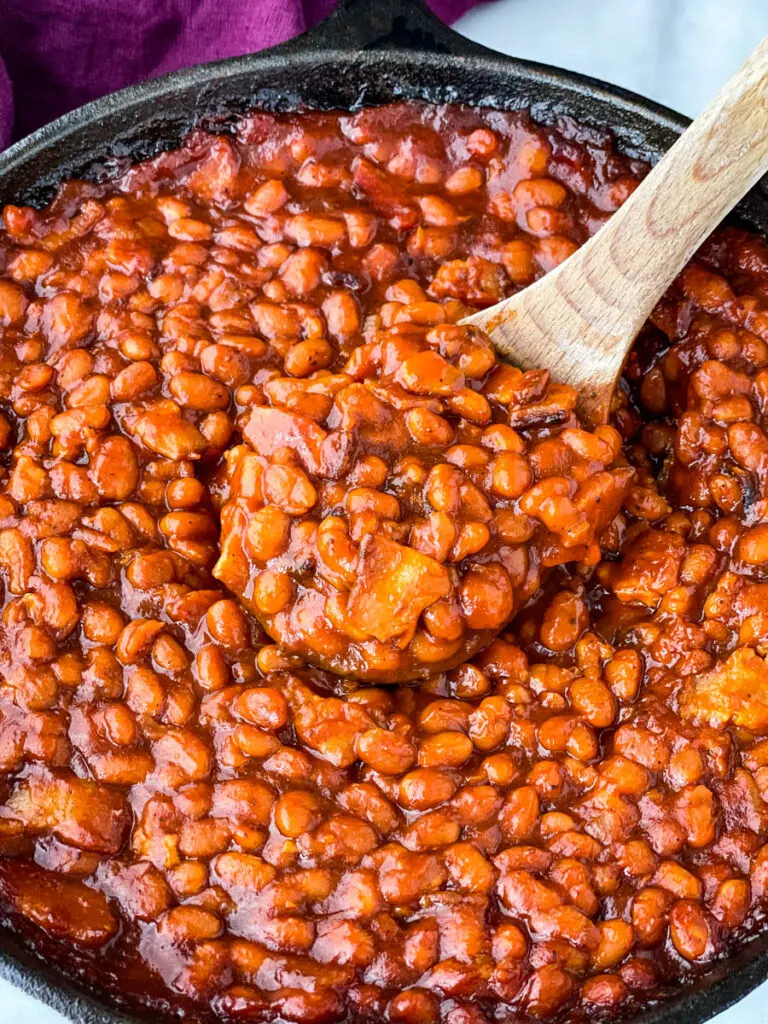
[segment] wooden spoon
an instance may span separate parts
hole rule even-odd
[[[659,299],[702,242],[768,168],[768,36],[598,233],[551,273],[514,296],[462,320],[488,332],[497,351],[520,368],[548,368],[556,381],[573,385],[580,391],[578,413],[591,426],[607,420],[611,397],[631,345]]]

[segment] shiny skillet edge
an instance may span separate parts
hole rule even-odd
[[[61,181],[78,176],[100,181],[116,176],[128,165],[177,146],[193,126],[224,131],[249,110],[354,109],[403,99],[463,103],[490,107],[530,109],[535,120],[547,123],[566,115],[595,128],[611,127],[623,152],[655,162],[690,122],[688,118],[627,90],[581,74],[503,55],[466,39],[436,20],[420,0],[378,0],[374,7],[369,0],[341,0],[338,9],[318,27],[286,43],[258,53],[190,67],[111,94],[64,115],[0,153],[0,203],[46,204]],[[768,176],[739,209],[743,220],[758,230],[768,231]]]
[[[10,202],[45,205],[61,181],[78,176],[101,181],[117,175],[130,164],[175,147],[193,126],[222,132],[247,110],[354,109],[399,100],[464,103],[499,108],[529,108],[535,120],[547,123],[566,115],[598,128],[611,127],[623,152],[654,162],[685,128],[690,120],[643,97],[583,75],[502,55],[465,39],[435,19],[418,0],[342,0],[336,12],[315,30],[271,50],[185,69],[99,99],[43,127],[0,154],[0,205]],[[703,1024],[748,994],[768,978],[768,933],[763,933],[695,979],[665,993],[666,998],[649,1009],[612,1018],[612,1024]],[[114,997],[97,996],[68,978],[25,946],[9,929],[0,927],[0,976],[76,1024],[128,1024],[159,1019],[156,1012],[120,1009]],[[764,179],[736,210],[739,222],[768,235],[768,180]]]

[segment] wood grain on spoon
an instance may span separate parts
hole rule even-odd
[[[525,290],[462,321],[485,329],[501,355],[521,368],[547,367],[555,380],[578,388],[580,416],[590,425],[606,421],[614,388],[632,343],[660,297],[711,231],[768,169],[768,36],[601,230],[555,270]]]

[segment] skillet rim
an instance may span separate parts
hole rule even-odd
[[[468,40],[439,22],[419,0],[372,0],[343,0],[335,12],[313,31],[270,50],[187,68],[114,93],[71,112],[31,134],[0,154],[0,204],[24,198],[42,200],[54,182],[86,170],[95,175],[118,173],[123,167],[103,158],[137,142],[130,119],[137,116],[152,123],[151,105],[192,93],[194,100],[192,116],[175,120],[173,130],[181,136],[195,123],[208,122],[203,108],[210,98],[205,91],[213,86],[236,86],[241,79],[278,74],[289,66],[296,72],[333,68],[342,74],[356,72],[361,76],[403,72],[476,75],[491,73],[559,97],[542,105],[531,101],[522,89],[508,107],[532,107],[534,119],[548,121],[576,107],[575,120],[603,128],[611,126],[623,151],[653,161],[691,121],[674,111],[627,90],[576,72],[506,56]],[[747,995],[768,977],[768,932],[713,965],[695,984],[671,986],[683,991],[639,1013],[610,1018],[615,1024],[702,1024]],[[0,976],[77,1024],[132,1024],[157,1017],[157,1011],[126,1009],[116,997],[100,992],[101,998],[36,955],[5,927],[0,927]],[[768,179],[764,179],[737,209],[738,219],[754,230],[768,233]],[[417,96],[407,85],[401,98],[462,102],[462,97]],[[106,152],[95,160],[82,158],[82,148],[97,142]],[[499,95],[489,95],[469,104],[505,107]],[[356,89],[355,106],[371,105],[364,85]],[[259,105],[259,96],[248,95],[244,109]],[[261,90],[267,108],[280,99]],[[592,104],[607,113],[590,115],[583,103]],[[158,152],[177,143],[155,139]],[[150,154],[132,149],[132,161]]]

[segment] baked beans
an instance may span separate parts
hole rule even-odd
[[[565,120],[543,127],[524,114],[404,104],[346,114],[251,114],[229,136],[204,134],[107,184],[67,183],[47,209],[5,207],[0,245],[0,905],[21,939],[71,974],[146,1010],[207,1022],[284,1020],[301,1024],[387,1020],[399,1024],[489,1024],[496,1019],[580,1021],[622,1015],[663,997],[760,929],[768,896],[768,250],[760,237],[729,227],[713,236],[660,302],[633,349],[607,426],[587,432],[574,416],[575,391],[542,368],[524,373],[497,360],[486,336],[456,322],[530,283],[568,257],[629,195],[647,169],[615,151],[609,135]]]

